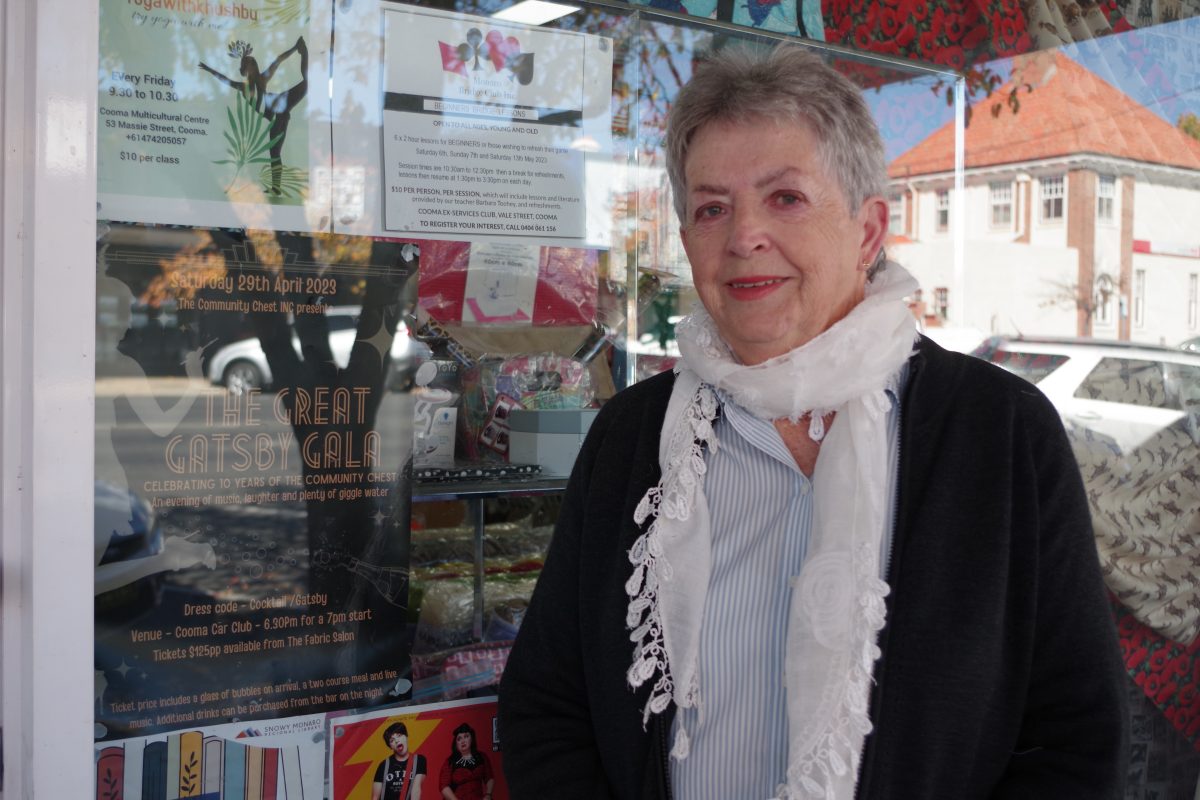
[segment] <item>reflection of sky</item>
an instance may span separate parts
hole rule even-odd
[[[1067,55],[1173,125],[1177,123],[1179,116],[1188,112],[1200,114],[1200,18],[1192,18],[1180,22],[1157,26],[1143,31],[1132,31],[1066,48]]]
[[[1110,36],[1062,48],[1065,54],[1174,126],[1182,113],[1200,114],[1200,17],[1179,22]],[[919,79],[867,92],[866,98],[884,135],[887,160],[892,160],[953,119],[952,108],[946,104],[944,87],[935,95],[932,80]],[[1006,80],[1011,73],[1011,59],[1002,59],[983,65]]]

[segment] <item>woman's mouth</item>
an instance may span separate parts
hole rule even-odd
[[[758,288],[759,287],[782,283],[784,279],[780,278],[756,278],[751,280],[733,281],[728,282],[730,287],[736,289]]]
[[[745,278],[728,281],[726,285],[727,294],[733,299],[739,301],[752,301],[766,297],[774,292],[786,282],[786,278],[763,276],[749,276]]]

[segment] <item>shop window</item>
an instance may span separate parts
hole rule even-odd
[[[1042,222],[1061,221],[1064,215],[1064,201],[1065,191],[1064,176],[1043,177],[1039,180],[1042,203],[1041,218]]]
[[[989,199],[991,218],[991,228],[1010,228],[1012,223],[1013,193],[1011,182],[1005,181],[989,182]]]
[[[1109,175],[1099,175],[1097,198],[1097,219],[1106,222],[1114,221],[1115,176]]]
[[[944,232],[948,230],[950,210],[950,205],[949,190],[938,190],[936,197],[936,221],[937,231]]]

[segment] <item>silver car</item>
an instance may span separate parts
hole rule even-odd
[[[995,337],[986,340],[972,353],[1033,382],[1054,404],[1065,421],[1103,436],[1125,453],[1132,452],[1157,433],[1184,419],[1190,430],[1200,422],[1200,355],[1179,349],[1125,342],[1083,339]]]
[[[234,342],[222,347],[214,353],[208,364],[207,375],[212,383],[225,386],[232,393],[239,394],[250,389],[271,387],[273,376],[259,339],[255,337]],[[334,360],[340,369],[347,366],[357,333],[357,328],[361,306],[330,306],[325,314],[329,330],[329,342]],[[429,348],[410,337],[406,324],[402,321],[397,326],[390,350],[393,364],[401,364]],[[301,346],[298,338],[293,334],[292,343],[297,355],[301,355]]]

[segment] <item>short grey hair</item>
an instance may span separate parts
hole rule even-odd
[[[820,56],[796,44],[782,43],[769,50],[745,45],[727,47],[707,57],[698,67],[692,79],[681,89],[669,112],[665,143],[667,171],[673,195],[674,207],[682,225],[687,226],[686,211],[687,188],[684,170],[690,142],[701,128],[711,123],[757,121],[808,123],[817,138],[826,167],[842,188],[850,213],[854,213],[866,198],[883,194],[886,183],[886,163],[881,135],[859,89],[847,78],[825,63]]]

